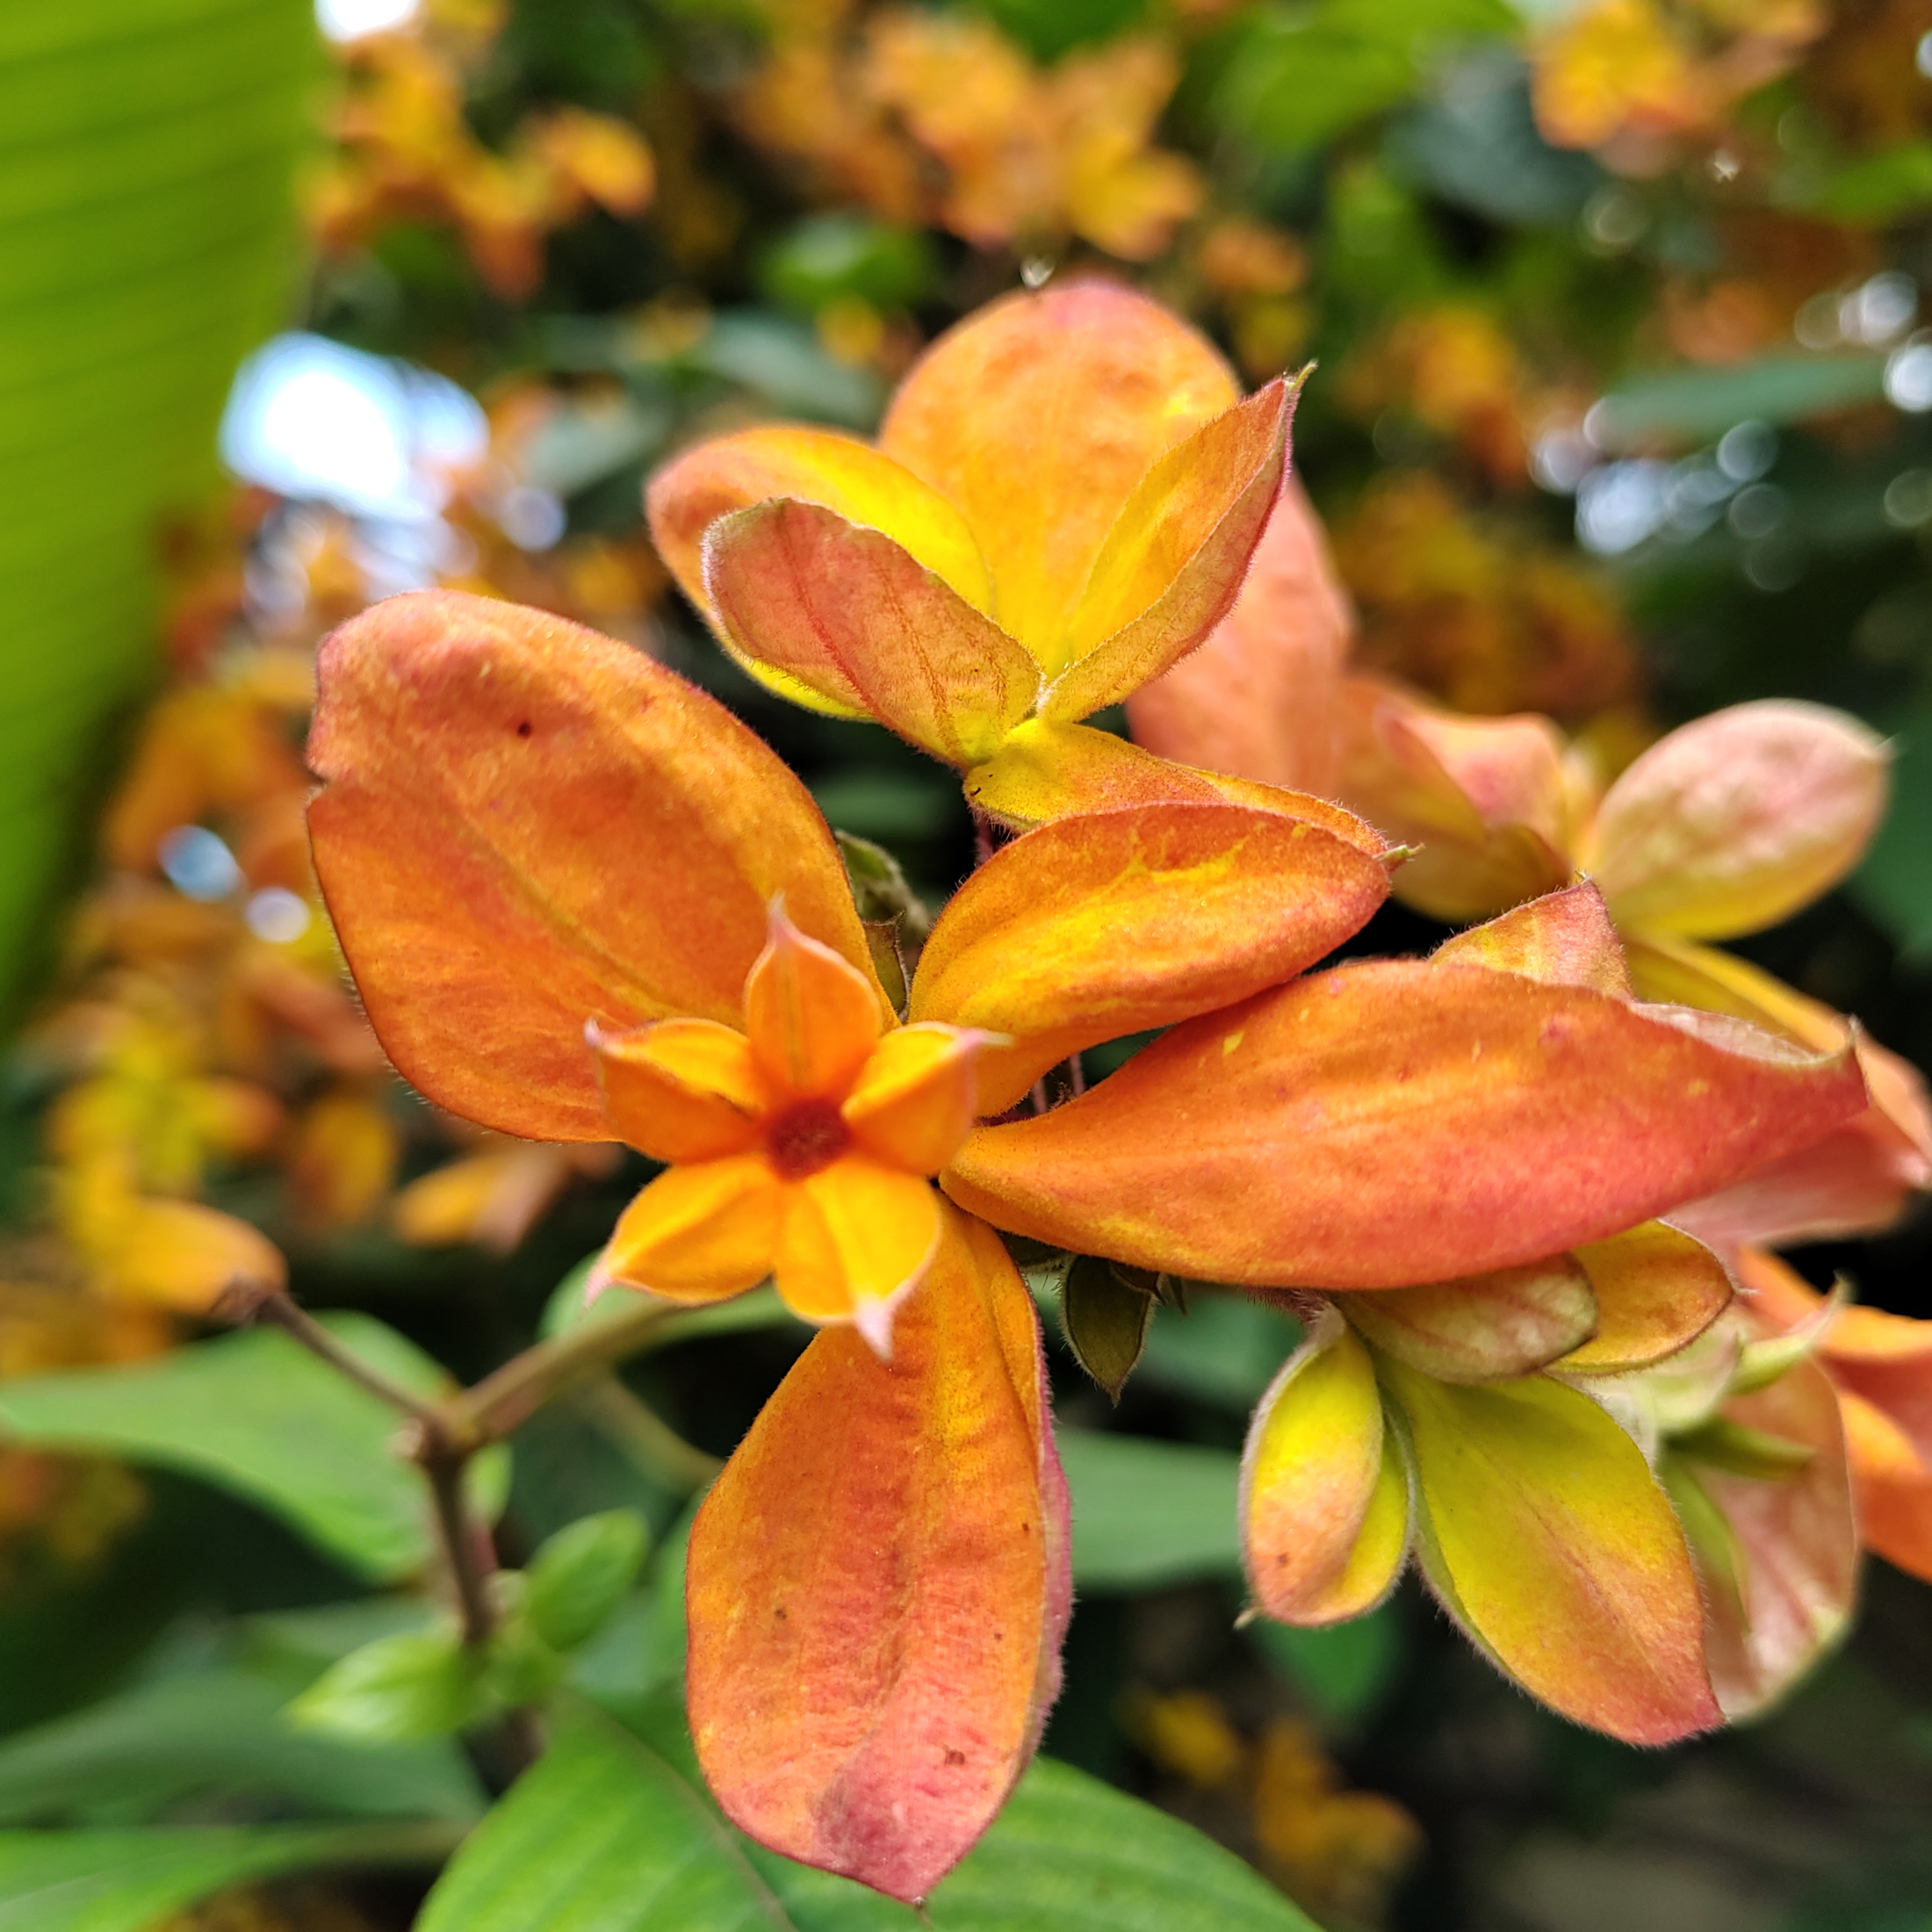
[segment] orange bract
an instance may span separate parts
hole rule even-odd
[[[1007,742],[1029,717],[1069,724],[1122,698],[1198,645],[1230,606],[1284,475],[1293,389],[1278,381],[1244,402],[1219,356],[1191,328],[1147,299],[1107,283],[1088,282],[994,303],[936,342],[898,391],[875,448],[821,429],[759,428],[700,445],[659,474],[648,493],[652,532],[667,563],[729,651],[755,675],[797,702],[840,716],[870,716],[961,769],[998,765]]]

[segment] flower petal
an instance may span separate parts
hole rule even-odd
[[[992,760],[966,774],[965,789],[970,803],[1015,832],[1078,815],[1163,803],[1236,804],[1317,825],[1379,858],[1388,852],[1387,841],[1355,814],[1316,797],[1172,763],[1107,732],[1084,725],[1053,724],[1034,718],[1016,728]]]
[[[977,1108],[978,1068],[984,1036],[972,1030],[926,1022],[894,1028],[881,1038],[840,1110],[859,1149],[885,1164],[923,1176],[935,1174],[948,1162],[970,1130]]]
[[[1628,999],[1633,993],[1622,946],[1599,893],[1592,882],[1583,881],[1540,897],[1447,940],[1431,955],[1436,961],[1459,962],[1516,973],[1546,984],[1576,985]]]
[[[324,646],[310,762],[328,784],[309,809],[316,865],[334,921],[375,1029],[400,1071],[438,1104],[479,1123],[534,1139],[608,1139],[592,1059],[582,1046],[587,1019],[619,1030],[675,1014],[737,1020],[746,975],[765,941],[767,903],[781,889],[799,926],[857,963],[869,956],[836,846],[799,780],[728,711],[643,654],[555,617],[481,597],[437,592],[390,597],[335,631]]]
[[[1904,1431],[1877,1405],[1842,1388],[1838,1392],[1851,1470],[1859,1534],[1864,1544],[1907,1573],[1932,1582],[1932,1459],[1921,1454]]]
[[[1730,953],[1688,941],[1647,938],[1626,942],[1633,977],[1640,997],[1731,1014],[1825,1051],[1854,1039],[1872,1105],[1822,1140],[1708,1198],[1673,1209],[1673,1219],[1721,1249],[1743,1242],[1773,1244],[1842,1234],[1882,1231],[1905,1214],[1916,1193],[1932,1185],[1932,1115],[1922,1078],[1915,1068],[1856,1030],[1844,1017]]]
[[[743,1002],[750,1052],[758,1071],[775,1092],[797,1097],[840,1097],[873,1050],[881,1033],[881,994],[870,972],[861,972],[830,948],[803,934],[775,900],[769,912],[768,942],[746,977]]]
[[[706,588],[703,552],[704,535],[719,518],[775,497],[821,505],[847,521],[881,532],[982,613],[991,609],[991,580],[974,537],[955,507],[890,458],[851,436],[796,425],[765,425],[709,441],[689,451],[653,476],[645,495],[652,540],[680,585],[734,657],[739,653]],[[839,715],[861,715],[859,708],[827,700],[786,676],[747,661],[745,667],[797,701]]]
[[[1094,280],[1070,282],[1037,294],[1018,293],[984,307],[941,337],[915,366],[895,396],[879,436],[882,451],[921,477],[962,512],[991,569],[995,591],[991,614],[1042,661],[1060,638],[1109,531],[1144,475],[1166,451],[1239,400],[1234,375],[1203,337],[1160,305],[1115,284]]]
[[[668,1163],[704,1161],[749,1151],[756,1145],[768,1097],[746,1034],[715,1020],[667,1020],[623,1034],[592,1031],[590,1041],[604,1095],[605,1111],[612,1133],[652,1158]]]
[[[712,606],[743,662],[754,668],[781,672],[844,714],[874,717],[931,754],[963,768],[991,757],[1009,731],[1030,713],[1040,693],[1040,670],[1022,647],[893,539],[812,503],[777,498],[734,513],[711,524],[703,544],[705,582]]]
[[[1431,915],[1453,922],[1483,917],[1568,883],[1573,870],[1567,853],[1571,803],[1561,735],[1547,719],[1532,715],[1476,719],[1432,708],[1377,680],[1359,676],[1344,680],[1337,709],[1341,742],[1339,796],[1392,839],[1422,847],[1398,881],[1397,897]]]
[[[1883,740],[1856,719],[1824,707],[1790,700],[1765,700],[1730,707],[1682,727],[1647,751],[1621,775],[1603,799],[1581,861],[1602,888],[1620,926],[1652,934],[1719,939],[1759,930],[1809,903],[1851,871],[1885,814],[1889,756]]]
[[[160,1198],[131,1199],[116,1216],[111,1249],[99,1256],[98,1287],[112,1300],[170,1308],[189,1316],[207,1316],[229,1294],[284,1286],[287,1272],[282,1253],[250,1223],[197,1202]]]
[[[787,1186],[774,1272],[779,1294],[794,1312],[816,1323],[853,1322],[882,1358],[890,1358],[895,1311],[923,1279],[941,1236],[943,1206],[929,1181],[857,1154],[847,1154],[815,1174]]]
[[[1026,1291],[996,1238],[951,1213],[926,1282],[900,1313],[893,1360],[883,1363],[849,1330],[818,1337],[755,1422],[697,1513],[688,1559],[688,1696],[693,1735],[707,1783],[733,1822],[771,1849],[910,1900],[925,1895],[991,1823],[1031,1755],[1058,1682],[1058,1651],[1071,1600],[1063,1484],[1044,1422],[1037,1323]]]
[[[1290,978],[1360,927],[1387,896],[1388,876],[1381,861],[1316,825],[1232,804],[1152,804],[1060,820],[1006,845],[970,877],[940,917],[923,950],[910,994],[909,1013],[1007,1034],[1013,1044],[988,1048],[980,1070],[980,1111],[996,1114],[1016,1102],[1043,1071],[1074,1050],[1185,1019]]]
[[[670,1168],[648,1184],[622,1214],[598,1265],[597,1274],[607,1280],[674,1301],[706,1302],[735,1295],[758,1285],[772,1270],[780,1236],[782,1186],[762,1154],[744,1154]]]
[[[943,1179],[954,1200],[1009,1230],[1142,1266],[1245,1285],[1381,1288],[1515,1265],[1612,1234],[1820,1135],[1863,1105],[1863,1082],[1849,1054],[1813,1057],[1748,1028],[1701,1037],[1698,1017],[1455,963],[1388,962],[1353,965],[1304,979],[1176,1027],[1086,1094],[1039,1118],[977,1129]]]
[[[1042,702],[1043,717],[1072,723],[1124,698],[1199,645],[1230,609],[1275,501],[1286,467],[1287,431],[1297,391],[1280,379],[1203,427],[1159,460],[1137,487],[1103,545],[1068,630],[1045,666],[1056,677]]]
[[[1391,1587],[1406,1551],[1407,1482],[1402,1477],[1392,1559],[1387,1505],[1378,1511],[1385,1461],[1384,1425],[1380,1395],[1369,1353],[1334,1308],[1325,1308],[1255,1410],[1244,1453],[1240,1496],[1244,1561],[1253,1603],[1270,1618],[1296,1625],[1322,1625],[1360,1614]]]
[[[1770,1434],[1813,1451],[1804,1467],[1777,1481],[1739,1475],[1698,1461],[1690,1464],[1697,1483],[1727,1524],[1734,1578],[1706,1583],[1706,1647],[1713,1686],[1727,1717],[1734,1722],[1759,1712],[1790,1688],[1843,1633],[1849,1623],[1857,1576],[1857,1539],[1838,1398],[1815,1360],[1797,1363],[1767,1389],[1727,1402],[1720,1412],[1725,1421]]]
[[[1597,1329],[1597,1310],[1589,1279],[1578,1260],[1561,1253],[1533,1263],[1425,1286],[1339,1296],[1346,1317],[1377,1349],[1439,1381],[1480,1382],[1522,1377],[1584,1344]]]
[[[1673,1354],[1705,1332],[1732,1300],[1732,1283],[1723,1264],[1700,1241],[1661,1222],[1652,1221],[1605,1241],[1580,1247],[1574,1255],[1587,1274],[1599,1311],[1596,1336],[1566,1356],[1558,1366],[1567,1373],[1616,1373],[1644,1366]]]
[[[1510,1676],[1564,1715],[1631,1743],[1664,1743],[1715,1725],[1721,1718],[1704,1666],[1700,1602],[1689,1554],[1672,1509],[1635,1443],[1587,1397],[1546,1377],[1474,1388],[1448,1385],[1390,1363],[1385,1380],[1400,1403],[1413,1447],[1419,1496],[1419,1552],[1425,1575],[1452,1615]]]
[[[1354,619],[1330,560],[1320,522],[1296,479],[1287,478],[1235,603],[1205,643],[1126,700],[1135,740],[1160,756],[1251,781],[1329,796],[1337,787],[1334,709],[1341,669],[1352,643]]]

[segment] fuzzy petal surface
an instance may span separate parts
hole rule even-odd
[[[910,994],[910,1015],[1006,1034],[1014,1044],[988,1049],[981,1068],[980,1112],[995,1114],[1015,1103],[1045,1070],[1076,1049],[1199,1014],[1292,977],[1360,927],[1388,895],[1388,873],[1379,860],[1317,825],[1231,804],[1154,804],[1081,816],[1041,828],[1001,848],[970,876],[942,912],[924,948]]]
[[[477,1122],[530,1139],[608,1139],[585,1022],[621,1032],[673,1014],[736,1021],[746,975],[765,942],[768,901],[781,890],[799,927],[855,963],[869,957],[836,846],[804,787],[771,751],[722,707],[645,655],[552,616],[456,592],[421,592],[386,599],[342,627],[323,645],[309,761],[327,784],[308,811],[317,875],[372,1025],[399,1071],[437,1104]]]
[[[1018,833],[1071,816],[1162,803],[1238,804],[1316,825],[1379,858],[1389,849],[1375,829],[1351,812],[1315,797],[1172,763],[1111,733],[1082,724],[1055,724],[1034,718],[1016,728],[993,759],[967,773],[964,783],[970,803]]]
[[[1368,1523],[1384,1462],[1384,1427],[1381,1397],[1368,1351],[1333,1308],[1324,1309],[1259,1403],[1251,1424],[1242,1465],[1240,1506],[1244,1562],[1253,1603],[1267,1616],[1292,1624],[1323,1624],[1358,1612],[1331,1601]]]
[[[1568,849],[1572,804],[1561,736],[1547,719],[1532,715],[1476,719],[1435,709],[1378,680],[1359,676],[1344,680],[1337,703],[1340,768],[1338,796],[1393,840],[1422,847],[1399,877],[1397,897],[1433,917],[1458,923],[1488,915],[1567,883],[1572,872]]]
[[[1864,1083],[1851,1054],[1810,1056],[1761,1034],[1674,1009],[1647,1009],[1588,991],[1453,963],[1388,962],[1344,966],[1177,1027],[1094,1089],[1040,1118],[977,1129],[943,1179],[955,1201],[1009,1230],[1141,1266],[1251,1286],[1384,1288],[1512,1265],[1613,1234],[1818,1137],[1864,1105]]]
[[[1841,1387],[1838,1393],[1851,1471],[1861,1542],[1906,1572],[1932,1583],[1932,1458],[1922,1454],[1892,1417],[1864,1398]]]
[[[1051,660],[1108,535],[1143,477],[1165,453],[1239,400],[1234,375],[1208,341],[1161,305],[1114,283],[1089,279],[1010,296],[982,308],[940,337],[911,371],[893,399],[879,435],[880,450],[930,484],[962,513],[990,568],[995,592],[990,614],[1044,664]]]
[[[1335,703],[1354,627],[1352,614],[1330,557],[1320,520],[1292,474],[1284,484],[1235,604],[1202,645],[1126,700],[1135,740],[1169,760],[1270,785],[1330,796],[1337,783]]]
[[[1479,1387],[1445,1385],[1396,1364],[1386,1364],[1385,1379],[1402,1408],[1414,1453],[1420,1501],[1420,1554],[1425,1575],[1450,1612],[1509,1676],[1567,1717],[1631,1743],[1662,1744],[1709,1727],[1721,1719],[1704,1664],[1701,1604],[1688,1550],[1671,1507],[1636,1444],[1589,1398],[1546,1377]]]
[[[776,423],[746,429],[698,444],[656,473],[645,494],[652,539],[686,595],[723,637],[721,620],[705,583],[703,551],[705,533],[718,519],[772,499],[789,498],[822,506],[849,522],[882,532],[982,613],[991,608],[991,580],[977,542],[956,508],[899,464],[863,441],[833,430]]]
[[[1134,493],[1104,544],[1070,626],[1047,667],[1058,674],[1042,703],[1042,716],[1071,723],[1123,699],[1199,645],[1231,609],[1277,497],[1287,465],[1287,439],[1295,392],[1280,379],[1200,429],[1158,461]]]
[[[927,1180],[854,1152],[841,1157],[815,1174],[786,1186],[774,1271],[778,1294],[795,1312],[814,1323],[852,1322],[881,1356],[890,1354],[896,1311],[924,1279],[941,1236],[943,1203]]]
[[[1579,859],[1600,885],[1620,925],[1647,933],[1710,939],[1736,936],[1775,924],[1836,883],[1857,863],[1883,816],[1887,797],[1889,754],[1881,738],[1847,713],[1780,698],[1732,706],[1681,727],[1640,756],[1606,792]]]
[[[1822,1140],[1718,1193],[1676,1210],[1673,1218],[1719,1247],[1882,1231],[1903,1216],[1919,1193],[1932,1186],[1932,1108],[1918,1069],[1855,1029],[1843,1017],[1740,957],[1692,941],[1642,937],[1626,944],[1639,996],[1725,1013],[1823,1050],[1853,1039],[1871,1099],[1869,1107]]]
[[[840,1110],[858,1147],[876,1160],[919,1175],[934,1175],[950,1160],[971,1128],[977,1108],[979,1063],[985,1046],[982,1035],[971,1030],[926,1022],[893,1028],[880,1039]]]
[[[745,1154],[670,1168],[646,1185],[621,1215],[602,1256],[599,1271],[609,1280],[674,1301],[701,1303],[730,1297],[758,1285],[772,1270],[780,1235],[782,1186],[761,1154]]]
[[[711,524],[703,543],[704,577],[710,602],[743,660],[784,674],[847,714],[872,717],[934,757],[962,768],[991,757],[1010,731],[1031,712],[1040,690],[1040,671],[1027,652],[943,580],[890,537],[812,503],[779,498],[739,511]]]
[[[1456,962],[1516,973],[1546,984],[1575,985],[1628,999],[1633,990],[1622,945],[1599,892],[1592,882],[1583,881],[1546,894],[1449,939],[1431,956],[1439,962]]]
[[[875,978],[800,931],[776,905],[769,915],[768,939],[744,982],[744,1008],[750,1054],[760,1076],[777,1093],[800,1097],[841,1096],[873,1050],[881,1033],[880,996]]]
[[[759,1417],[702,1506],[691,1533],[688,1576],[689,1706],[693,1736],[707,1783],[733,1822],[774,1850],[910,1900],[924,1896],[990,1825],[1030,1756],[1058,1682],[1058,1652],[1071,1602],[1064,1489],[1046,1424],[1037,1321],[1024,1287],[996,1237],[951,1214],[927,1280],[900,1312],[892,1360],[883,1363],[848,1329],[816,1337]]]
[[[1653,1221],[1606,1240],[1580,1247],[1574,1255],[1587,1274],[1598,1309],[1597,1332],[1558,1365],[1568,1373],[1615,1373],[1644,1366],[1676,1352],[1705,1332],[1733,1300],[1731,1278],[1717,1256],[1696,1238],[1661,1222]]]
[[[594,1034],[590,1041],[603,1092],[605,1111],[612,1133],[652,1158],[667,1163],[700,1162],[748,1151],[756,1144],[767,1093],[746,1035],[715,1020],[667,1020],[624,1034]]]
[[[1597,1331],[1598,1313],[1590,1281],[1580,1262],[1563,1253],[1533,1263],[1435,1284],[1341,1296],[1348,1319],[1381,1351],[1439,1381],[1476,1382],[1520,1378],[1575,1351]]]
[[[1844,1433],[1833,1387],[1815,1360],[1797,1363],[1766,1390],[1727,1401],[1720,1413],[1725,1421],[1782,1438],[1812,1453],[1804,1467],[1782,1479],[1767,1481],[1694,1464],[1696,1479],[1727,1522],[1734,1573],[1734,1587],[1706,1585],[1706,1647],[1713,1685],[1727,1718],[1736,1722],[1767,1706],[1793,1684],[1848,1628],[1856,1592],[1859,1554]]]

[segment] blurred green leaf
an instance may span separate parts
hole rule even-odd
[[[421,1475],[395,1455],[396,1413],[277,1330],[259,1330],[202,1342],[139,1365],[63,1372],[0,1384],[0,1429],[21,1445],[103,1453],[181,1470],[232,1491],[278,1515],[356,1574],[375,1582],[396,1581],[423,1569],[433,1552],[426,1496]],[[437,1365],[384,1324],[361,1314],[338,1313],[322,1318],[336,1337],[372,1365],[426,1395],[447,1381]],[[501,1453],[479,1460],[472,1495],[480,1507],[501,1505],[508,1468]]]
[[[0,1008],[14,1002],[46,931],[42,911],[76,839],[105,730],[150,677],[159,655],[155,626],[156,520],[166,508],[190,504],[215,480],[214,432],[227,385],[245,349],[270,328],[294,270],[292,182],[317,40],[306,0],[11,0],[0,11],[0,600],[9,616],[0,667]]]
[[[1783,198],[1789,205],[1824,220],[1854,225],[1882,227],[1913,213],[1932,201],[1932,141],[1919,140],[1900,145],[1814,176],[1807,172],[1797,192],[1789,187]]]
[[[436,1863],[447,1851],[452,1836],[447,1826],[431,1824],[416,1826],[285,1827],[70,1832],[0,1832],[0,1932],[151,1932],[156,1920],[228,1886],[294,1871],[326,1867],[379,1867]]]
[[[588,1640],[613,1614],[636,1581],[648,1549],[648,1530],[634,1510],[618,1509],[585,1517],[552,1535],[538,1550],[524,1573],[527,1589],[523,1612],[539,1636],[556,1650],[571,1650]]]
[[[797,223],[774,244],[761,264],[761,280],[769,298],[781,305],[811,313],[838,299],[860,300],[881,309],[904,308],[922,299],[937,272],[931,243],[925,231],[892,226],[857,211],[841,210],[811,215]]]
[[[1619,449],[1661,439],[1688,444],[1710,442],[1746,420],[1784,424],[1879,400],[1884,397],[1885,357],[1865,354],[1769,357],[1729,368],[1675,370],[1627,378],[1604,396],[1590,416],[1591,434],[1606,448]]]
[[[1444,50],[1474,38],[1512,32],[1518,23],[1503,0],[1323,0],[1315,6],[1259,6],[1246,18],[1215,91],[1213,112],[1226,130],[1265,149],[1291,152],[1316,147],[1412,95]]]
[[[465,1648],[453,1628],[398,1633],[376,1640],[342,1658],[288,1706],[288,1719],[298,1728],[345,1740],[385,1745],[450,1735],[478,1720],[484,1712],[485,1694],[481,1662]]]
[[[885,399],[883,380],[871,371],[840,363],[827,354],[809,326],[755,310],[736,310],[717,314],[704,337],[688,354],[694,365],[756,392],[779,413],[858,429],[870,429],[876,421]]]
[[[1300,1324],[1288,1314],[1238,1293],[1194,1294],[1186,1316],[1164,1308],[1156,1316],[1141,1372],[1148,1381],[1243,1412],[1253,1407],[1301,1338]]]
[[[1062,1428],[1056,1436],[1072,1498],[1074,1576],[1077,1583],[1089,1590],[1140,1590],[1190,1578],[1237,1573],[1241,1564],[1236,1503],[1238,1459],[1230,1452],[1110,1433]]]
[[[297,1732],[285,1719],[286,1687],[254,1670],[226,1665],[166,1677],[0,1742],[0,1822],[10,1824],[61,1820],[86,1824],[122,1824],[147,1820],[174,1803],[205,1793],[270,1799],[326,1814],[472,1820],[483,1809],[483,1795],[465,1758],[451,1746],[433,1742],[374,1749]]]
[[[1365,1616],[1328,1628],[1303,1629],[1258,1618],[1247,1628],[1264,1651],[1287,1672],[1322,1717],[1346,1723],[1367,1717],[1390,1686],[1402,1662],[1402,1633],[1394,1600]]]
[[[1147,0],[979,0],[984,10],[1011,37],[1042,62],[1051,62],[1078,45],[1105,41],[1139,24],[1147,11]]]
[[[1853,896],[1892,935],[1904,956],[1916,963],[1932,961],[1932,703],[1927,703],[1899,722],[1895,729],[1891,809],[1866,858],[1849,884]]]

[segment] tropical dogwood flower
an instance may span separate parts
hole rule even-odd
[[[839,717],[871,717],[962,772],[969,797],[992,818],[1022,827],[1074,811],[1172,795],[1168,769],[1080,719],[1118,702],[1197,645],[1231,605],[1283,479],[1294,388],[1278,379],[1243,402],[1234,374],[1208,342],[1160,306],[1119,285],[1092,280],[994,302],[939,339],[897,391],[876,444],[797,424],[753,428],[699,445],[658,474],[647,493],[652,531],[667,563],[727,651],[753,675],[800,703]],[[1192,789],[1208,798],[1229,789],[1197,777]]]
[[[1406,962],[1293,979],[1363,923],[1388,892],[1388,849],[1348,813],[1308,800],[1304,817],[1222,798],[1157,802],[1063,818],[1014,840],[978,869],[932,926],[898,1021],[876,979],[835,844],[799,782],[736,719],[652,660],[545,615],[454,594],[389,599],[326,644],[310,761],[327,783],[310,810],[316,869],[371,1021],[398,1067],[439,1105],[495,1131],[563,1143],[624,1138],[673,1162],[627,1211],[604,1258],[609,1275],[676,1301],[736,1293],[769,1269],[791,1302],[824,1325],[732,1458],[697,1517],[689,1549],[689,1710],[702,1765],[729,1815],[775,1849],[908,1899],[923,1894],[984,1829],[1028,1756],[1054,1689],[1069,1598],[1065,1500],[1047,1419],[1036,1316],[993,1226],[1028,1232],[1066,1220],[1088,1251],[1230,1280],[1388,1287],[1507,1265],[1608,1236],[1830,1127],[1864,1092],[1851,1056],[1805,1055],[1723,1020],[1654,1014],[1590,987],[1461,963]],[[1165,1039],[1082,1098],[1029,1122],[992,1125],[1056,1059],[1105,1039],[1164,1026]],[[1548,918],[1468,941],[1506,959],[1563,948],[1563,925]]]

